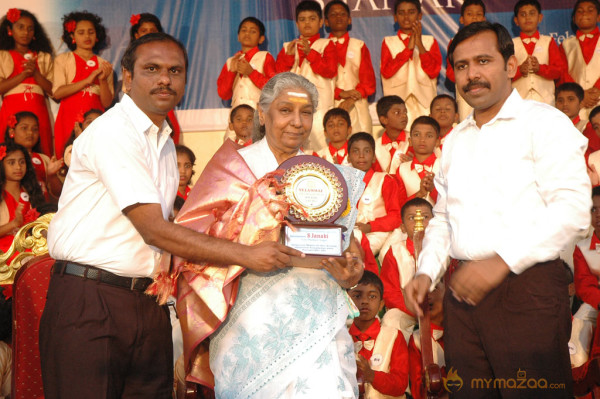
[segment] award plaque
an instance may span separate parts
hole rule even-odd
[[[345,212],[348,205],[348,188],[342,175],[334,165],[323,159],[308,155],[302,155],[291,158],[280,165],[278,169],[285,171],[280,179],[284,186],[284,194],[291,208],[287,217],[290,225],[284,226],[281,235],[283,243],[306,254],[307,258],[294,258],[292,266],[311,267],[319,267],[320,259],[332,257],[342,257],[343,249],[342,243],[344,227],[333,223]]]

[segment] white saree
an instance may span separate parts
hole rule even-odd
[[[210,366],[215,378],[215,391],[217,398],[229,399],[246,398],[356,398],[358,394],[356,378],[356,366],[353,343],[345,325],[350,309],[349,300],[345,292],[325,270],[294,268],[288,268],[265,274],[247,270],[242,274],[237,299],[226,320],[210,338]],[[278,164],[264,139],[239,151],[257,178],[276,169]],[[351,233],[356,216],[355,206],[364,188],[362,181],[362,172],[346,167],[339,167],[349,186],[349,197],[354,210],[341,221]],[[345,236],[345,247],[349,246],[349,237]]]

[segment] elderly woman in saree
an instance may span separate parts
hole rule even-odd
[[[352,341],[344,324],[352,307],[345,291],[357,283],[364,270],[353,238],[349,236],[344,240],[345,262],[331,258],[322,260],[319,268],[305,268],[276,265],[270,268],[254,269],[235,266],[197,264],[183,259],[175,259],[171,281],[178,277],[178,309],[184,336],[184,350],[187,379],[214,387],[217,398],[353,398],[357,396],[356,367]],[[252,245],[268,240],[277,241],[287,209],[273,172],[287,159],[302,154],[301,147],[311,132],[313,116],[318,100],[316,88],[307,79],[292,73],[282,73],[274,77],[264,86],[255,116],[254,145],[242,148],[229,141],[215,154],[196,183],[176,222],[212,235]],[[364,188],[361,171],[337,165],[349,187],[350,212],[344,219],[350,232],[356,217],[356,204]]]

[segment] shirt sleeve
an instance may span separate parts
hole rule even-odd
[[[374,70],[372,63],[370,52],[364,43],[361,49],[361,62],[359,68],[359,82],[356,87],[356,90],[360,92],[362,97],[365,98],[375,93],[376,89],[376,82]]]
[[[278,73],[290,71],[294,63],[295,59],[295,55],[290,55],[286,54],[285,44],[278,54],[276,62],[276,72]]]
[[[386,175],[382,186],[381,194],[383,198],[386,211],[386,215],[369,222],[372,232],[376,232],[381,231],[386,232],[391,231],[400,226],[401,222],[400,209],[400,198],[398,185],[393,177]]]
[[[0,81],[4,80],[9,78],[12,73],[14,69],[14,63],[12,57],[8,51],[0,51]]]
[[[67,71],[68,67],[67,65],[69,58],[67,52],[56,57],[54,63],[53,86],[52,91],[54,95],[57,89],[68,84],[67,79]]]
[[[250,80],[261,90],[271,77],[272,77],[276,74],[275,67],[275,61],[271,54],[267,52],[265,59],[263,69],[264,73],[261,73],[255,70],[249,75]]]
[[[38,67],[42,75],[48,80],[52,82],[53,78],[54,68],[54,62],[52,56],[49,54],[41,51],[38,55]]]
[[[381,56],[381,65],[380,69],[382,77],[388,79],[395,75],[404,64],[411,58],[413,54],[413,50],[409,50],[407,47],[401,52],[396,55],[396,57],[392,57],[391,53],[389,49],[384,40],[382,41]]]
[[[121,124],[113,122],[109,128],[108,123],[111,119],[107,119],[107,128],[94,130],[92,139],[87,141],[86,145],[93,146],[94,151],[85,148],[77,149],[83,162],[95,173],[99,180],[106,188],[114,202],[122,210],[137,203],[161,203],[161,196],[151,176],[147,160],[150,155],[143,152],[144,144],[131,134],[123,134],[123,129],[135,129],[128,121],[123,120]],[[115,130],[114,126],[123,126]]]
[[[418,54],[421,62],[421,67],[425,73],[430,77],[428,78],[435,79],[439,75],[441,68],[442,59],[440,50],[437,41],[434,39],[430,49],[426,52],[422,54]]]
[[[553,80],[559,79],[563,75],[565,68],[558,46],[554,40],[555,39],[550,39],[549,47],[548,49],[549,55],[549,59],[548,64],[540,64],[540,68],[538,72],[538,75],[546,79]],[[517,71],[520,73],[520,70]]]
[[[337,74],[337,57],[334,43],[331,40],[325,48],[322,54],[313,49],[311,49],[306,58],[310,62],[310,66],[313,72],[325,78],[334,78]]]
[[[536,214],[537,225],[521,229],[510,226],[502,226],[506,230],[501,236],[505,238],[498,242],[496,252],[508,265],[512,272],[518,274],[539,262],[549,260],[548,255],[560,253],[564,244],[581,236],[587,232],[590,223],[591,195],[591,184],[587,173],[584,155],[588,142],[563,113],[543,113],[540,119],[535,121],[537,127],[532,128],[532,150],[534,183],[540,196],[546,205],[540,209],[530,210]]]
[[[382,263],[380,275],[384,288],[384,299],[387,309],[396,308],[412,316],[414,315],[407,309],[404,299],[403,292],[401,287],[400,276],[398,268],[398,264],[392,248],[390,248],[385,255]]]
[[[598,277],[592,273],[580,249],[576,246],[573,254],[574,268],[574,281],[576,293],[580,299],[592,306],[594,309],[598,309],[598,305],[600,304],[600,290]]]
[[[228,70],[228,62],[226,62],[222,68],[219,76],[217,80],[217,89],[219,97],[224,100],[228,100],[232,98],[233,94],[233,84],[235,80],[236,73]]]
[[[560,84],[568,82],[575,82],[575,81],[568,71],[568,63],[566,55],[564,48],[561,43],[561,45],[559,48],[559,53],[562,60],[562,63],[564,66],[563,72],[560,80],[559,83]]]
[[[399,331],[393,346],[391,356],[389,369],[388,373],[381,371],[376,371],[372,385],[376,390],[385,395],[400,396],[405,392],[408,385],[408,350],[406,342],[402,333]]]

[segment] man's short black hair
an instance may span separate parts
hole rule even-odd
[[[345,110],[341,108],[336,108],[331,109],[327,111],[323,118],[323,126],[326,130],[326,125],[329,120],[333,117],[339,117],[345,120],[349,128],[350,126],[351,128],[351,121],[349,113]]]
[[[432,117],[423,115],[418,117],[412,122],[410,131],[412,134],[412,132],[417,125],[428,125],[434,128],[437,137],[439,138],[440,134],[440,127],[439,123]]]
[[[378,117],[387,116],[387,114],[393,105],[400,104],[400,105],[405,104],[404,100],[400,97],[396,95],[383,96],[376,104],[376,109]]]
[[[433,211],[433,207],[430,202],[420,197],[415,197],[408,201],[402,206],[401,211],[401,218],[403,223],[405,222],[404,218],[406,213],[410,207],[416,207],[423,206],[428,208],[432,211]]]
[[[302,0],[296,7],[295,14],[295,18],[297,22],[298,20],[299,14],[304,11],[312,11],[316,13],[321,20],[323,17],[323,13],[321,7],[319,3],[313,0]]]
[[[486,31],[490,31],[495,33],[497,38],[497,47],[499,52],[501,53],[506,64],[510,57],[514,55],[514,45],[511,36],[505,27],[498,23],[493,23],[486,21],[482,21],[480,22],[475,22],[460,29],[453,39],[448,49],[448,58],[451,66],[454,66],[454,59],[453,54],[457,46],[462,42],[476,35]]]
[[[161,41],[169,41],[175,43],[180,48],[183,53],[185,62],[185,69],[186,77],[187,79],[188,65],[188,57],[186,49],[181,42],[169,34],[162,32],[158,32],[156,33],[151,33],[143,36],[138,39],[131,42],[127,48],[121,60],[121,68],[130,72],[132,77],[134,73],[134,67],[137,56],[137,48],[142,45],[152,42]]]

